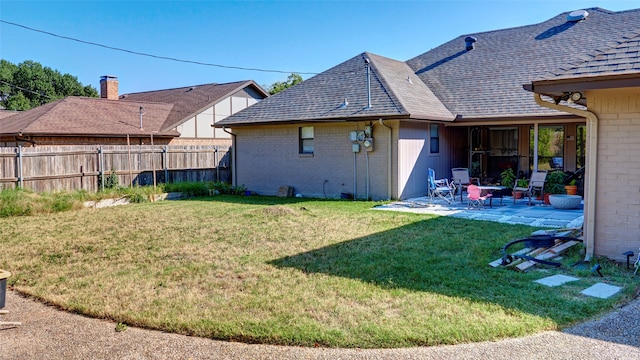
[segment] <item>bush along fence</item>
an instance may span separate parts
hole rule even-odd
[[[185,145],[102,145],[98,146],[49,146],[27,147],[0,147],[0,189],[21,188],[39,192],[69,190],[67,191],[83,190],[94,192],[101,190],[111,182],[124,186],[145,185],[155,185],[159,183],[210,181],[230,182],[231,176],[231,154],[230,147]]]

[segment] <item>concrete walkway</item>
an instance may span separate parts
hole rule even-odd
[[[513,224],[523,224],[538,227],[561,228],[581,228],[583,223],[583,203],[577,209],[559,210],[544,204],[540,201],[534,200],[531,206],[528,205],[528,199],[522,199],[516,200],[515,205],[512,197],[497,198],[492,201],[491,208],[487,201],[484,209],[469,209],[465,197],[461,202],[459,194],[455,201],[450,204],[440,198],[433,201],[427,197],[414,198],[376,207],[373,209],[380,210],[400,211],[416,213],[433,214],[444,216],[450,216],[475,220],[482,220]]]
[[[526,337],[457,345],[392,349],[359,349],[313,348],[248,344],[211,340],[131,327],[121,332],[115,331],[116,323],[105,320],[95,319],[62,311],[8,291],[6,308],[11,312],[0,319],[4,321],[20,321],[23,325],[12,327],[0,327],[0,359],[141,359],[212,359],[216,360],[271,359],[289,359],[398,360],[402,359],[509,360],[523,359],[558,360],[572,359],[589,360],[640,359],[640,298],[601,317],[562,331],[548,331]]]

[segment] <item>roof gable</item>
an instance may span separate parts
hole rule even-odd
[[[455,117],[444,107],[407,65],[402,62],[386,58],[370,53],[362,53],[340,64],[235,114],[219,122],[218,126],[232,126],[262,123],[283,123],[292,122],[361,120],[373,117],[400,117],[409,118],[415,113],[422,117],[451,120]],[[368,77],[365,59],[369,59],[370,72]]]
[[[163,131],[175,128],[182,123],[208,108],[243,89],[250,87],[258,94],[264,98],[269,96],[267,92],[251,80],[220,84],[207,84],[160,90],[127,94],[120,96],[121,101],[138,101],[162,103],[169,103],[174,105],[173,109],[162,126]]]

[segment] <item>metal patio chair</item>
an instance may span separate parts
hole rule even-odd
[[[432,202],[437,198],[443,199],[450,205],[454,200],[454,196],[456,187],[445,178],[441,179],[436,179],[434,170],[430,168],[428,170],[428,194]]]

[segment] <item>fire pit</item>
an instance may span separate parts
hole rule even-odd
[[[581,204],[582,196],[576,195],[554,194],[549,196],[549,201],[552,206],[557,209],[575,209]]]

